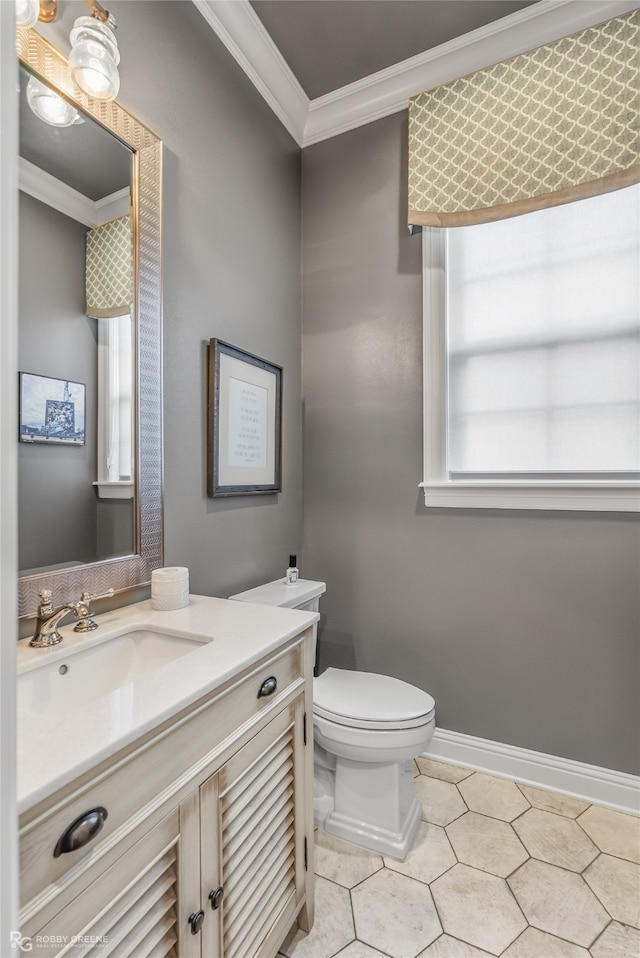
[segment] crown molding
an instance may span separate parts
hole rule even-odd
[[[629,12],[637,7],[637,0],[542,0],[517,12],[416,56],[310,101],[247,0],[192,0],[197,7],[299,145],[305,147],[405,109],[411,96],[611,18]]]
[[[304,131],[309,109],[309,99],[251,6],[248,0],[193,0],[196,7],[238,63],[299,146],[303,144]]]
[[[34,164],[20,157],[18,173],[20,190],[87,227],[94,227],[129,212],[130,208],[130,191],[128,187],[96,201],[91,200]]]

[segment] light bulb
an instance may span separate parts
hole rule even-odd
[[[32,26],[37,22],[40,11],[39,0],[16,0],[15,4],[16,12],[16,24],[23,26]]]
[[[81,17],[76,20],[70,35],[72,49],[69,55],[69,60],[72,80],[88,95],[98,99],[112,99],[117,95],[120,83],[117,68],[120,58],[115,35],[109,26],[91,17]]]
[[[50,125],[60,127],[68,127],[78,122],[82,122],[77,110],[59,96],[52,90],[32,75],[27,85],[27,101],[32,111],[42,120]]]

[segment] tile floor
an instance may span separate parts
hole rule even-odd
[[[538,789],[421,758],[417,760],[416,793],[423,803],[423,819],[414,848],[403,863],[376,855],[316,831],[316,921],[311,933],[292,932],[279,953],[287,958],[483,958],[640,958],[640,819]]]

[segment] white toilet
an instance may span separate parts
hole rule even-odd
[[[404,859],[411,848],[421,818],[422,806],[413,791],[413,758],[425,751],[435,729],[435,701],[429,694],[391,676],[330,668],[314,680],[314,703],[315,779],[314,800],[316,824],[327,833],[393,858]],[[326,583],[302,580],[291,586],[281,579],[229,597],[236,600],[318,612],[319,598],[326,590]]]

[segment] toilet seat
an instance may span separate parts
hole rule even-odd
[[[339,725],[364,730],[400,730],[420,727],[429,723],[434,716],[435,701],[429,694],[401,680],[390,676],[371,673],[329,668],[313,682],[314,716]]]

